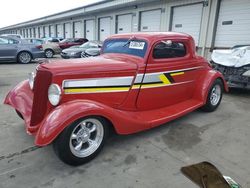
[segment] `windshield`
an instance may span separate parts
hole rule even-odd
[[[148,45],[146,41],[133,38],[134,39],[114,39],[106,40],[103,47],[103,53],[120,53],[132,55],[142,57],[142,58],[144,57],[147,50],[147,45]]]

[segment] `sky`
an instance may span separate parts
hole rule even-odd
[[[71,9],[101,1],[103,0],[3,0],[1,1],[0,16],[0,28],[7,26],[8,26],[22,22],[31,20],[52,14]]]

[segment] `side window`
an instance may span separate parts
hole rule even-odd
[[[8,44],[8,39],[2,38],[0,38],[0,45],[7,44]]]
[[[156,59],[173,58],[184,57],[186,54],[186,49],[184,43],[178,42],[174,42],[170,40],[166,40],[168,41],[162,41],[155,45],[153,52],[153,58]]]
[[[11,44],[18,44],[20,42],[16,41],[18,40],[8,39],[8,43]]]

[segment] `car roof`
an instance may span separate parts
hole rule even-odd
[[[128,33],[112,35],[110,38],[129,38],[135,36],[133,37],[139,38],[143,38],[149,40],[154,40],[158,38],[160,38],[158,39],[166,37],[175,38],[193,38],[189,35],[184,33],[170,32],[136,32],[132,33]]]

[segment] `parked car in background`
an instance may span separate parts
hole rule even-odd
[[[3,34],[0,36],[5,36],[14,37],[18,38],[23,39],[23,36],[19,34]]]
[[[232,49],[224,50],[214,50],[212,53],[212,57],[211,55],[212,60],[211,62],[215,70],[217,70],[221,72],[224,76],[230,88],[237,88],[250,89],[250,45],[236,45],[238,46],[234,46]]]
[[[30,43],[38,45],[42,45],[44,42],[44,40],[43,39],[33,38],[25,38],[24,40],[28,41]]]
[[[59,45],[59,43],[55,42],[48,42],[46,43],[45,43],[41,45],[43,50],[44,50],[45,53],[45,57],[48,58],[52,58],[54,55],[59,54],[60,54],[62,50],[61,49]]]
[[[43,41],[44,39],[44,43],[58,43],[63,40],[64,40],[64,38],[58,37],[51,37],[47,38],[42,38]]]
[[[42,146],[53,144],[56,153],[63,162],[72,165],[79,165],[87,162],[96,157],[103,147],[110,130],[122,135],[135,133],[155,127],[185,115],[199,108],[209,112],[215,111],[220,104],[224,90],[228,91],[227,85],[221,73],[212,69],[209,62],[195,53],[195,43],[192,37],[186,34],[166,32],[152,33],[147,33],[136,33],[115,35],[105,40],[102,50],[102,54],[98,57],[68,60],[60,60],[40,64],[29,80],[23,81],[10,91],[6,97],[4,103],[12,106],[24,120],[27,132],[35,136],[35,145]]]
[[[10,37],[0,36],[0,61],[4,61],[4,62],[8,61],[19,62],[25,64],[30,63],[32,59],[41,58],[45,57],[44,56],[44,52],[40,47],[39,45],[33,44],[30,43],[22,39],[14,37]]]
[[[87,49],[81,53],[81,58],[93,57],[98,56],[99,56],[101,52],[101,48],[90,48],[88,49]]]
[[[86,50],[90,48],[96,49],[101,49],[102,45],[102,42],[100,41],[89,41],[79,46],[73,46],[69,48],[62,50],[61,55],[61,57],[66,59],[73,58],[80,58],[82,53]],[[99,51],[101,50],[97,50]]]
[[[72,46],[81,45],[86,42],[88,42],[88,40],[84,38],[67,38],[69,39],[65,39],[59,42],[59,45],[61,49],[65,49],[70,47]]]

